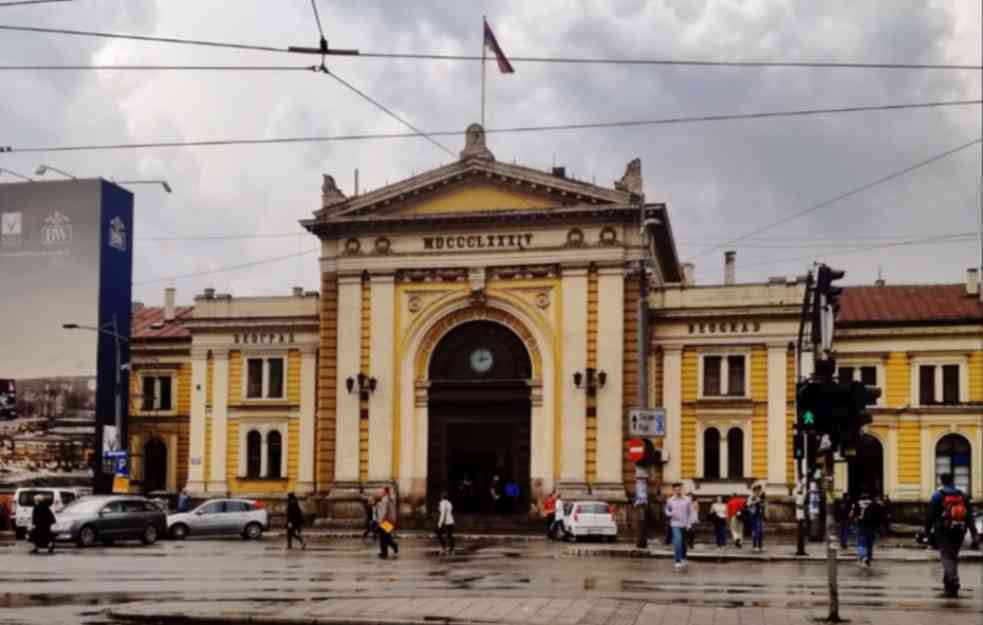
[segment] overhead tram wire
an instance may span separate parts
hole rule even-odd
[[[70,2],[75,0],[12,0],[10,1],[0,2],[0,8],[15,6],[32,5],[49,3],[60,2]]]
[[[982,70],[983,66],[962,64],[886,63],[856,62],[788,61],[732,61],[610,58],[550,57],[536,56],[509,56],[510,61],[533,63],[670,66],[775,68],[836,69],[897,69],[920,70]],[[0,25],[0,30],[108,38],[150,42],[293,54],[322,54],[318,49],[303,49],[191,39],[137,35],[68,29],[12,25]],[[338,55],[368,58],[480,62],[482,57],[477,55],[462,55],[415,53],[359,52],[356,56],[349,51],[335,51]]]
[[[748,233],[701,251],[690,257],[687,261],[706,255],[716,250],[722,249],[772,229],[778,226],[843,200],[900,177],[981,143],[983,136],[935,155],[909,166],[876,179],[792,214],[758,228]]]
[[[960,100],[894,105],[864,106],[739,114],[606,122],[511,127],[486,129],[486,134],[502,134],[570,130],[648,126],[786,117],[878,111],[933,108],[955,106],[980,105],[983,100]],[[0,143],[0,153],[34,153],[181,147],[256,145],[321,142],[337,142],[435,137],[461,136],[465,133],[461,129],[431,132],[358,134],[319,136],[305,136],[256,139],[226,139],[183,141],[165,141],[118,144],[94,144],[70,146],[24,147],[5,146]],[[979,138],[963,147],[980,142]]]
[[[101,71],[236,71],[302,71],[309,72],[318,70],[317,65],[299,66],[273,65],[11,65],[5,66],[0,64],[0,71],[84,71],[88,70]]]
[[[181,279],[188,279],[249,268],[282,261],[320,252],[320,248],[312,248],[303,251],[274,257],[270,257],[248,262],[202,271],[156,278],[133,282],[133,286],[140,286],[165,282]]]

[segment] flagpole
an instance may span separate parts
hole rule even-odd
[[[481,66],[481,125],[484,129],[485,121],[485,82],[486,78],[485,74],[486,56],[487,47],[485,43],[486,15],[483,15],[483,21],[481,41],[482,43]]]

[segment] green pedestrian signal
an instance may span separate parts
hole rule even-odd
[[[815,425],[815,419],[814,415],[811,411],[807,410],[803,415],[803,423],[806,425]]]

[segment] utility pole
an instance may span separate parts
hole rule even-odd
[[[644,193],[638,193],[640,224],[640,232],[642,236],[643,250],[639,263],[639,287],[640,291],[637,309],[638,322],[637,345],[637,362],[638,376],[636,390],[636,402],[639,408],[644,409],[648,407],[648,369],[647,365],[648,347],[648,279],[646,269],[646,265],[649,248],[649,234],[646,222]],[[647,487],[646,494],[641,510],[639,522],[637,545],[641,550],[647,548],[648,512],[649,507]],[[636,467],[636,485],[641,478],[647,482],[649,478],[649,470],[647,466]]]

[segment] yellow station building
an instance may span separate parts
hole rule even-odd
[[[129,430],[136,490],[283,497],[288,491],[309,496],[327,516],[353,515],[364,497],[390,485],[408,518],[424,515],[443,489],[469,499],[477,510],[494,474],[521,487],[521,510],[533,512],[548,490],[624,504],[634,492],[635,470],[626,453],[628,411],[636,406],[639,371],[647,368],[648,404],[666,408],[667,436],[654,442],[667,452],[656,481],[684,480],[699,495],[726,494],[760,482],[777,498],[787,498],[796,475],[792,451],[799,315],[805,284],[802,278],[775,278],[760,284],[737,283],[733,253],[726,255],[724,285],[694,285],[691,268],[678,262],[668,207],[643,201],[641,165],[636,159],[610,188],[568,178],[560,167],[550,172],[495,161],[480,126],[472,125],[458,161],[363,194],[348,197],[325,175],[320,206],[302,225],[322,242],[320,292],[270,297],[235,297],[208,290],[189,308],[174,307],[172,290],[161,308],[139,307],[135,317]],[[964,284],[915,287],[878,286],[846,288],[837,336],[841,373],[885,387],[867,443],[881,460],[840,472],[841,489],[862,479],[898,500],[926,499],[939,472],[952,469],[979,498],[983,419],[983,345],[979,288],[973,273]],[[649,328],[646,368],[638,360],[640,261],[647,258]]]

